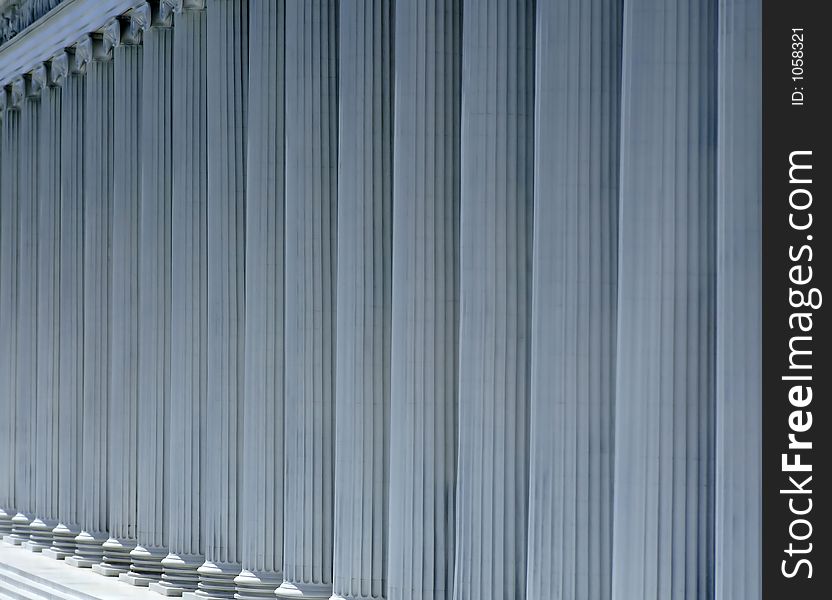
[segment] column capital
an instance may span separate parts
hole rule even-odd
[[[30,72],[26,74],[25,79],[26,88],[25,91],[27,97],[40,97],[42,90],[47,86],[47,77],[46,68],[44,63],[41,63],[34,67]]]
[[[177,7],[178,0],[149,0],[151,14],[150,27],[171,27],[173,23],[173,14]]]
[[[71,65],[71,73],[85,73],[86,65],[92,58],[92,38],[88,35],[84,35],[78,40],[72,48],[73,59]]]
[[[18,76],[8,84],[9,96],[8,109],[17,110],[21,108],[25,95],[25,83],[22,76]]]
[[[5,87],[0,86],[0,119],[4,118],[7,106],[7,95]]]
[[[151,9],[148,2],[143,2],[120,18],[120,37],[116,42],[117,44],[132,45],[141,44],[142,40],[143,32],[147,30],[151,20]]]
[[[202,10],[206,8],[206,0],[172,0],[175,4],[175,12],[180,13],[186,10]]]
[[[91,38],[92,44],[92,60],[105,62],[113,59],[112,51],[115,46],[119,45],[121,37],[121,26],[118,19],[113,19],[102,28],[92,34]]]
[[[64,78],[69,74],[69,56],[66,51],[62,51],[57,55],[53,57],[46,63],[47,69],[47,81],[49,86],[60,86],[63,82]]]

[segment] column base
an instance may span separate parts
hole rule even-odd
[[[6,535],[11,535],[12,530],[12,526],[11,522],[13,514],[13,511],[7,510],[0,507],[0,539],[4,539]]]
[[[199,579],[198,587],[191,600],[222,600],[233,599],[236,591],[235,578],[239,575],[241,570],[239,564],[214,563],[206,560],[198,569]],[[183,600],[190,600],[190,594],[183,594]]]
[[[284,581],[274,594],[279,598],[313,600],[329,600],[332,594],[332,584],[324,584],[299,583]]]
[[[108,577],[116,577],[129,571],[131,564],[130,552],[135,548],[135,541],[129,540],[121,540],[114,538],[110,538],[102,545],[103,555],[102,562],[92,567],[93,572]]]
[[[119,580],[138,587],[147,587],[150,583],[159,581],[162,576],[163,568],[161,562],[168,554],[167,550],[163,548],[155,548],[138,545],[130,552],[131,563],[129,572],[119,575]]]
[[[67,525],[59,522],[57,526],[52,531],[52,536],[53,540],[52,547],[42,551],[43,555],[55,560],[63,560],[74,555],[76,547],[75,539],[81,531],[79,527],[72,525]]]
[[[245,569],[234,579],[236,586],[237,592],[234,596],[236,600],[258,600],[268,598],[274,598],[275,591],[282,584],[282,577],[276,573],[253,572]]]
[[[8,536],[4,537],[4,540],[14,545],[21,545],[30,539],[30,526],[35,516],[28,514],[19,512],[11,519],[12,533]]]
[[[80,534],[75,538],[76,547],[75,554],[65,559],[65,563],[77,568],[91,568],[101,562],[103,558],[103,550],[102,546],[108,537],[105,533],[97,532],[92,533],[82,530]]]
[[[23,547],[32,552],[41,552],[50,548],[53,546],[53,536],[52,531],[58,525],[57,521],[37,518],[30,524],[30,540],[24,543]]]
[[[170,552],[161,562],[163,569],[161,580],[148,585],[149,590],[164,596],[180,596],[184,593],[196,590],[199,582],[199,577],[197,570],[203,562],[202,558],[197,556],[179,555]]]

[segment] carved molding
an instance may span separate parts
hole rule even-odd
[[[57,6],[29,25],[0,47],[0,85],[7,85],[16,77],[30,72],[37,64],[46,62],[75,43],[81,36],[92,35],[102,41],[96,49],[101,51],[100,58],[104,59],[108,57],[108,46],[113,42],[104,40],[104,29],[108,23],[129,13],[146,0],[62,0]],[[26,0],[0,0],[0,21],[2,21],[3,7],[10,2],[20,3]],[[163,0],[152,0],[157,3]],[[96,51],[96,59],[100,55]]]
[[[0,44],[5,43],[24,30],[58,5],[65,0],[0,0]]]

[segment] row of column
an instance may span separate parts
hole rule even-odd
[[[504,599],[759,598],[759,428],[760,388],[759,0],[417,0],[162,0],[144,3],[5,87],[0,151],[0,412],[0,531],[8,541],[162,594],[189,598]]]

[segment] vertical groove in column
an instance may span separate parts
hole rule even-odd
[[[529,366],[533,176],[534,37],[534,1],[488,0],[466,3],[463,12],[460,314],[459,413],[459,457],[454,594],[456,600],[525,599],[528,470]]]
[[[284,337],[284,85],[285,3],[272,0],[249,0],[249,54],[251,79],[248,95],[248,118],[255,126],[247,129],[245,327],[245,403],[244,410],[240,536],[242,572],[235,580],[239,600],[271,597],[282,580],[283,543]]]
[[[559,600],[609,600],[611,592],[613,439],[617,258],[620,85],[621,2],[617,0],[570,0],[537,3],[534,178],[535,186],[532,315],[530,455],[527,598]]]
[[[112,314],[108,445],[109,463],[109,538],[103,546],[104,554],[102,563],[93,568],[98,574],[114,577],[130,568],[130,552],[136,544],[138,446],[137,441],[139,322],[139,206],[141,194],[141,180],[140,139],[142,127],[142,113],[140,99],[143,50],[137,39],[128,39],[129,29],[122,36],[122,42],[114,50],[114,115],[118,130],[117,142],[114,146],[114,165],[112,220],[111,310]]]
[[[670,598],[711,599],[714,591],[714,447],[715,253],[716,41],[716,0],[633,0],[625,5],[623,52],[620,235],[616,403],[612,598],[655,600]]]
[[[3,160],[0,170],[2,209],[0,216],[0,263],[0,328],[5,334],[0,337],[1,364],[0,381],[4,405],[5,441],[4,465],[5,475],[4,487],[7,505],[3,507],[2,519],[4,538],[11,540],[14,525],[12,521],[16,514],[16,469],[17,464],[16,433],[18,418],[17,402],[15,398],[17,366],[16,329],[18,306],[18,222],[19,200],[19,171],[21,160],[20,127],[20,111],[13,106],[12,91],[9,87],[3,94],[7,102],[4,111],[3,135],[1,152]]]
[[[58,525],[58,493],[59,471],[59,402],[60,302],[59,278],[60,240],[60,166],[61,88],[54,85],[47,86],[44,78],[42,95],[38,146],[39,180],[37,204],[38,216],[38,238],[37,365],[37,424],[35,521],[31,525],[31,550],[38,551],[50,548],[53,542],[52,530]]]
[[[10,147],[8,101],[6,89],[0,88],[0,183],[0,277],[0,331],[11,332],[15,311],[15,284],[16,254],[13,250],[16,237],[16,226],[11,228],[11,223],[16,223],[16,201],[11,193],[17,173],[16,166],[11,164],[10,156],[16,161],[16,150]],[[13,459],[14,407],[12,403],[12,374],[14,353],[13,349],[14,339],[12,335],[2,335],[0,339],[0,413],[3,417],[0,421],[0,502],[0,538],[11,534],[11,519],[13,515]]]
[[[84,180],[85,217],[83,264],[84,315],[83,342],[84,361],[83,378],[83,430],[81,483],[82,505],[82,530],[76,539],[75,556],[66,559],[72,566],[89,567],[101,561],[103,554],[102,545],[107,539],[109,524],[108,489],[108,438],[111,349],[111,259],[114,164],[114,68],[111,55],[93,58],[87,65]],[[96,48],[105,42],[97,40],[93,43]]]
[[[59,319],[60,325],[58,435],[60,451],[58,463],[58,525],[53,531],[53,547],[43,553],[59,560],[73,555],[76,547],[75,538],[80,531],[81,515],[81,454],[83,413],[83,367],[84,363],[83,340],[84,312],[83,281],[84,277],[83,246],[85,213],[84,188],[84,161],[86,74],[67,74],[62,86],[60,158],[60,249],[59,286],[60,302]]]
[[[37,145],[39,127],[40,95],[28,97],[29,82],[20,81],[23,97],[20,103],[20,131],[19,135],[17,233],[17,305],[15,325],[15,353],[14,400],[16,404],[15,419],[15,472],[14,501],[16,513],[12,520],[12,541],[16,544],[28,542],[30,533],[30,525],[34,518],[35,446],[37,367],[37,239],[38,168]]]
[[[393,49],[392,44],[393,6],[389,0],[342,0],[340,4],[339,93],[338,251],[336,361],[336,417],[335,520],[332,599],[383,599],[385,594],[387,563],[386,549],[390,372],[391,294]]]
[[[196,570],[203,562],[204,542],[202,535],[203,472],[205,468],[207,369],[207,157],[206,13],[204,9],[186,8],[175,15],[173,47],[173,155],[175,163],[173,170],[172,244],[171,313],[171,401],[169,423],[170,449],[168,456],[170,473],[169,520],[170,527],[169,554],[162,562],[164,570],[161,583],[150,585],[151,589],[167,595],[196,588],[198,581]]]
[[[277,593],[278,597],[329,598],[332,590],[334,448],[335,304],[337,229],[337,209],[338,3],[334,0],[289,0],[286,7],[286,213],[285,286],[290,292],[285,297],[285,434],[284,581]]]
[[[759,600],[762,594],[761,549],[761,429],[762,334],[761,329],[761,217],[762,208],[761,171],[761,70],[762,4],[760,0],[721,0],[719,5],[718,84],[717,205],[716,408],[716,455],[715,600],[742,598]]]
[[[457,419],[458,296],[460,152],[461,0],[421,0],[397,3],[395,15],[395,125],[393,163],[393,266],[392,271],[389,528],[387,600],[451,600],[453,592]]]
[[[199,569],[200,578],[198,598],[232,598],[236,589],[233,580],[240,572],[241,559],[238,532],[240,523],[238,469],[242,462],[242,414],[244,373],[245,293],[245,177],[246,97],[248,73],[248,0],[207,0],[209,45],[207,49],[208,121],[208,393],[205,507],[205,562]]]
[[[139,212],[139,344],[138,441],[139,452],[137,504],[137,546],[131,553],[130,576],[120,578],[132,584],[143,585],[161,578],[162,568],[161,561],[167,555],[169,534],[169,470],[168,459],[171,448],[170,432],[171,334],[171,226],[173,166],[172,133],[173,109],[173,42],[172,17],[166,4],[152,4],[150,28],[143,33],[143,61],[141,81],[141,198]]]

